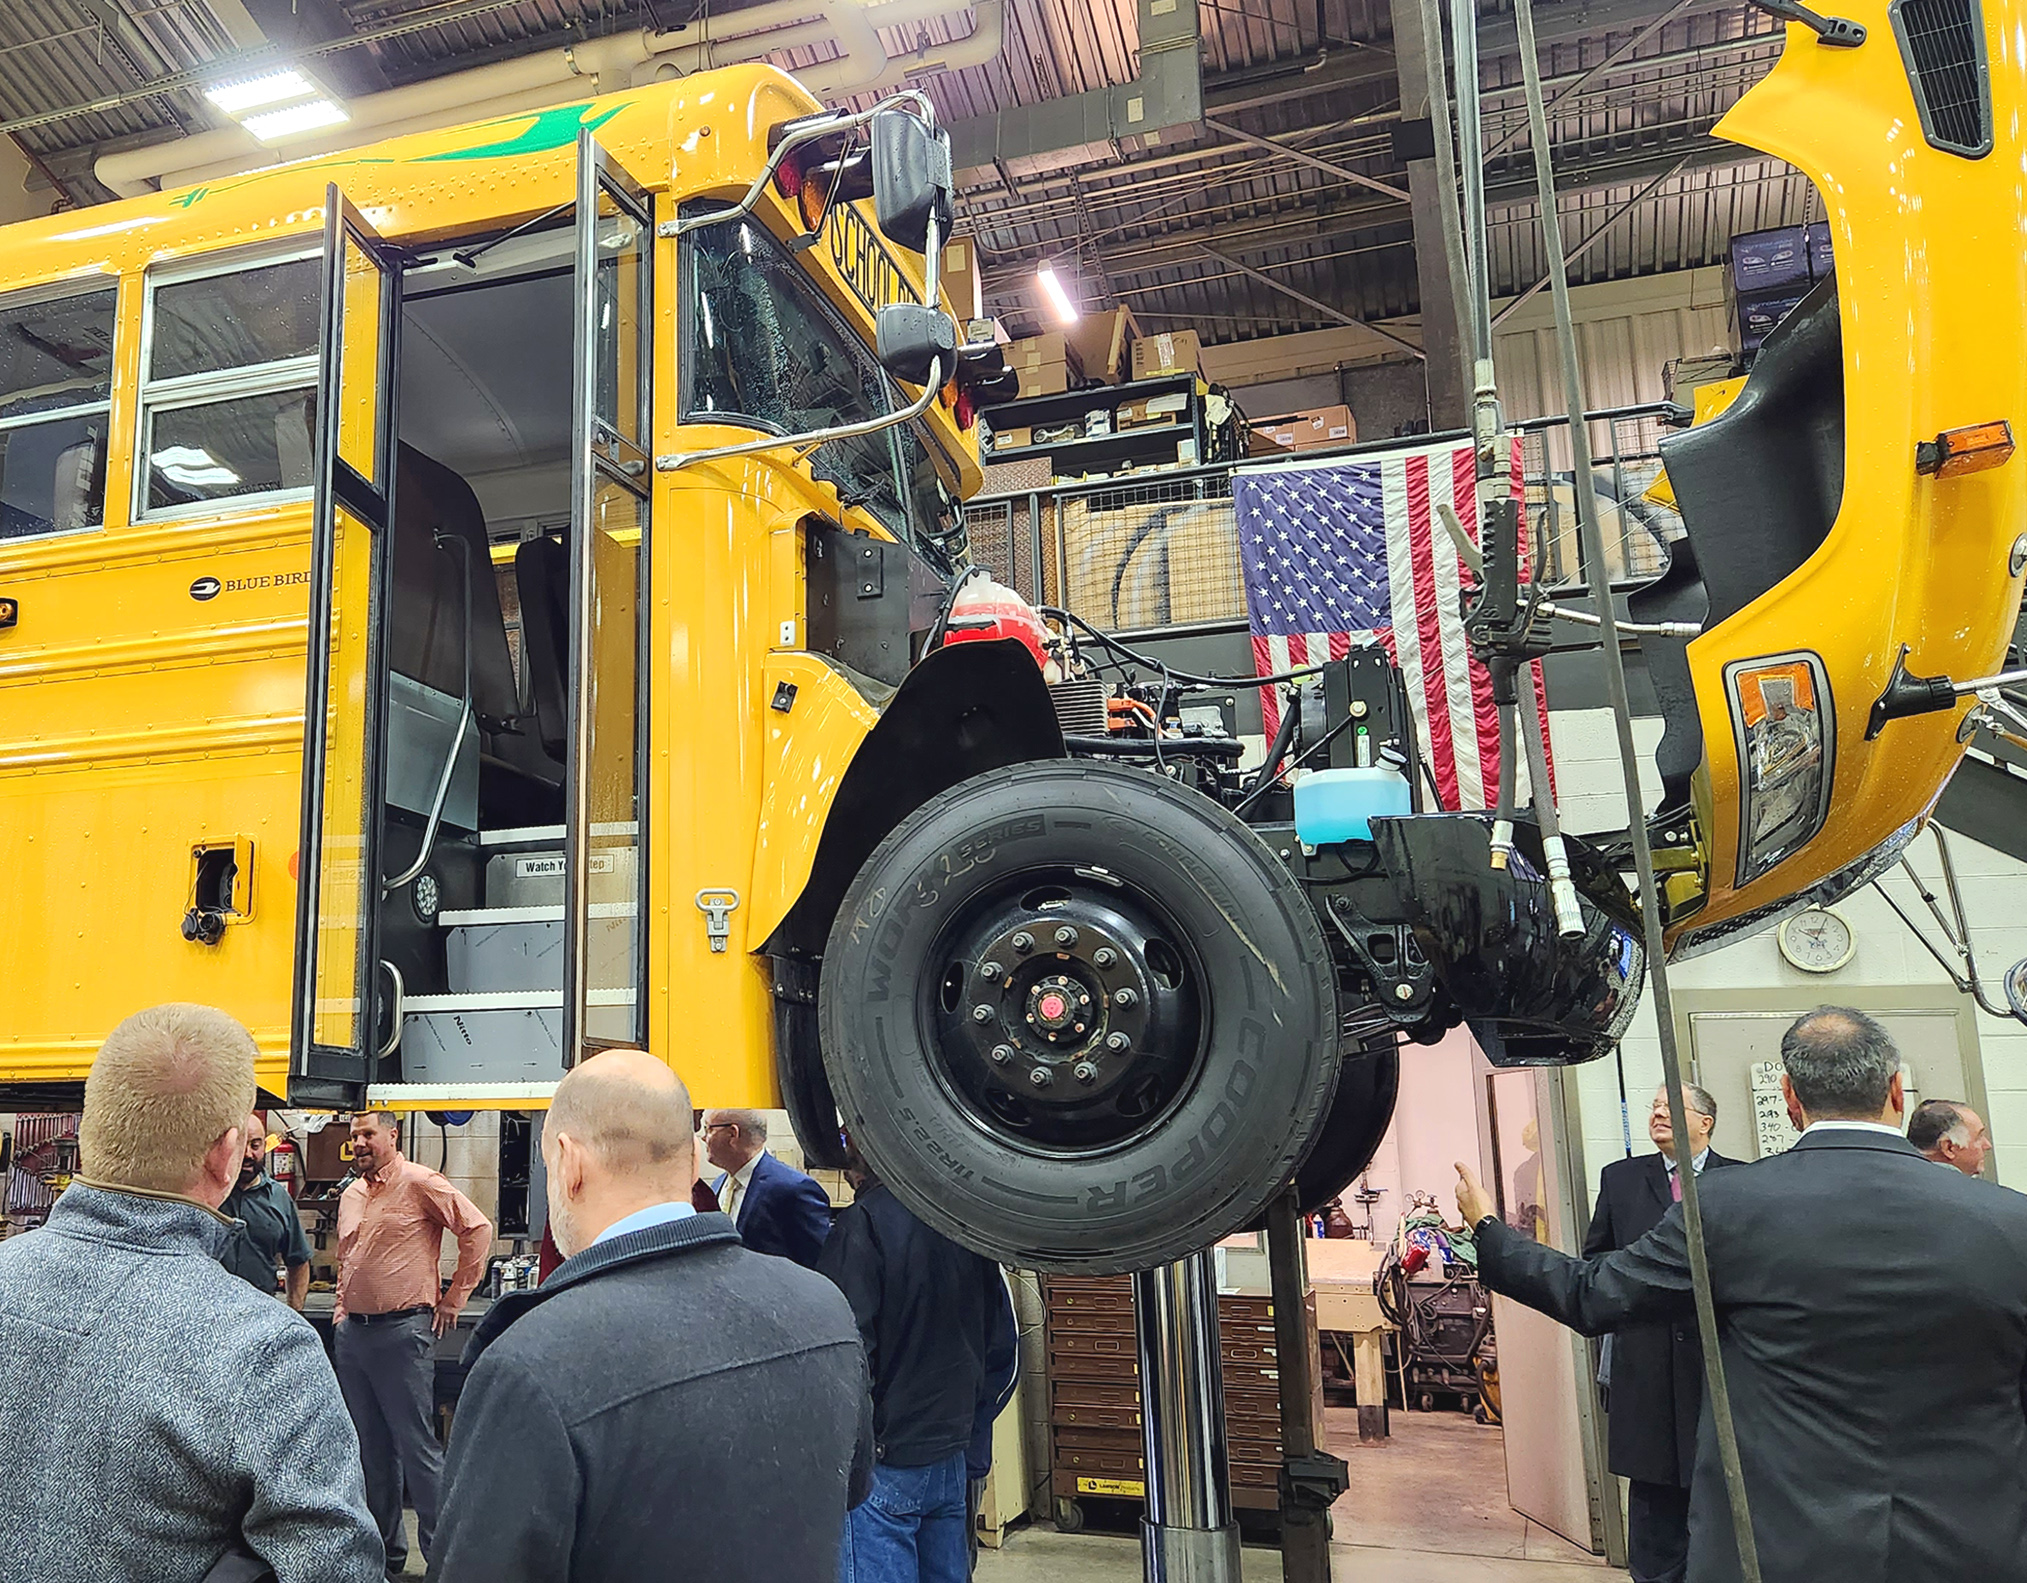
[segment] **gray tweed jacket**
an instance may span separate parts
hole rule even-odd
[[[191,1202],[79,1184],[63,1193],[44,1228],[0,1243],[0,1445],[7,1448],[0,1484],[0,1583],[196,1583],[237,1540],[265,1559],[282,1583],[380,1583],[383,1547],[365,1506],[357,1438],[317,1335],[301,1316],[227,1271],[218,1259],[233,1224]]]

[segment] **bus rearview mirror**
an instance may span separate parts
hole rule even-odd
[[[956,366],[955,323],[942,311],[917,304],[898,303],[881,307],[876,318],[876,351],[881,366],[896,379],[921,387],[933,379],[939,384],[951,378]],[[931,363],[939,365],[932,376]]]
[[[933,219],[938,240],[948,237],[953,219],[951,158],[947,142],[916,116],[898,110],[876,115],[872,122],[873,182],[875,210],[880,231],[888,240],[917,253],[927,253],[930,224]]]

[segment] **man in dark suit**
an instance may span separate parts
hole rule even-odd
[[[746,1249],[724,1215],[693,1209],[694,1153],[689,1093],[667,1064],[640,1050],[608,1050],[578,1064],[557,1086],[542,1135],[550,1225],[565,1261],[537,1290],[504,1295],[485,1316],[464,1355],[469,1368],[451,1439],[431,1576],[441,1583],[823,1583],[836,1578],[845,1513],[871,1489],[874,1447],[866,1360],[849,1303],[822,1277]]]
[[[768,1122],[763,1112],[743,1109],[718,1109],[706,1112],[703,1134],[707,1157],[721,1172],[712,1185],[722,1211],[733,1219],[746,1246],[758,1252],[784,1257],[813,1270],[831,1226],[831,1205],[822,1187],[808,1176],[785,1164],[767,1150]]]
[[[1803,1135],[1790,1151],[1703,1178],[1699,1191],[1721,1347],[1759,1559],[1765,1583],[1936,1583],[2018,1576],[2027,1550],[2027,1196],[1932,1166],[1900,1135],[1903,1095],[1898,1053],[1886,1031],[1859,1011],[1825,1007],[1798,1020],[1782,1039],[1786,1108]],[[1476,1232],[1483,1284],[1589,1334],[1694,1312],[1683,1216],[1678,1205],[1632,1247],[1583,1260],[1522,1238],[1499,1222],[1483,1189],[1461,1164],[1458,1203]],[[1729,1583],[1742,1575],[1710,1412],[1702,1414],[1690,1517],[1689,1583]]]
[[[1625,1327],[1614,1332],[1608,1341],[1609,1468],[1629,1481],[1629,1572],[1636,1583],[1682,1583],[1687,1562],[1689,1495],[1703,1385],[1699,1343],[1693,1315]],[[1681,1195],[1673,1152],[1673,1131],[1666,1090],[1656,1093],[1647,1129],[1659,1152],[1615,1161],[1602,1170],[1593,1218],[1582,1250],[1587,1258],[1629,1247],[1654,1228]],[[1709,1093],[1696,1085],[1685,1085],[1685,1111],[1693,1169],[1697,1174],[1737,1163],[1711,1149],[1717,1109]]]

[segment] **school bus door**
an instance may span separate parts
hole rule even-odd
[[[289,1098],[297,1104],[350,1106],[362,1103],[377,1062],[380,963],[377,950],[386,668],[385,614],[389,606],[399,317],[396,258],[332,184],[327,190],[318,381],[314,410],[314,467],[302,796]]]
[[[565,827],[566,880],[563,1057],[566,1067],[599,1048],[646,1045],[646,918],[644,634],[650,606],[645,596],[652,463],[650,429],[653,209],[641,186],[586,130],[579,134],[576,218],[574,395],[569,642],[570,678]]]

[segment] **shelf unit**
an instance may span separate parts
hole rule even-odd
[[[1085,471],[1109,473],[1128,461],[1139,466],[1177,465],[1179,441],[1193,442],[1195,457],[1203,456],[1207,442],[1198,376],[1184,373],[1063,393],[1025,398],[986,409],[984,417],[996,433],[1012,427],[1033,427],[1083,421],[1087,412],[1102,408],[1113,410],[1130,401],[1179,393],[1186,395],[1185,409],[1175,422],[1149,425],[1120,432],[987,452],[982,459],[994,464],[1033,458],[1049,458],[1056,477],[1068,477]]]

